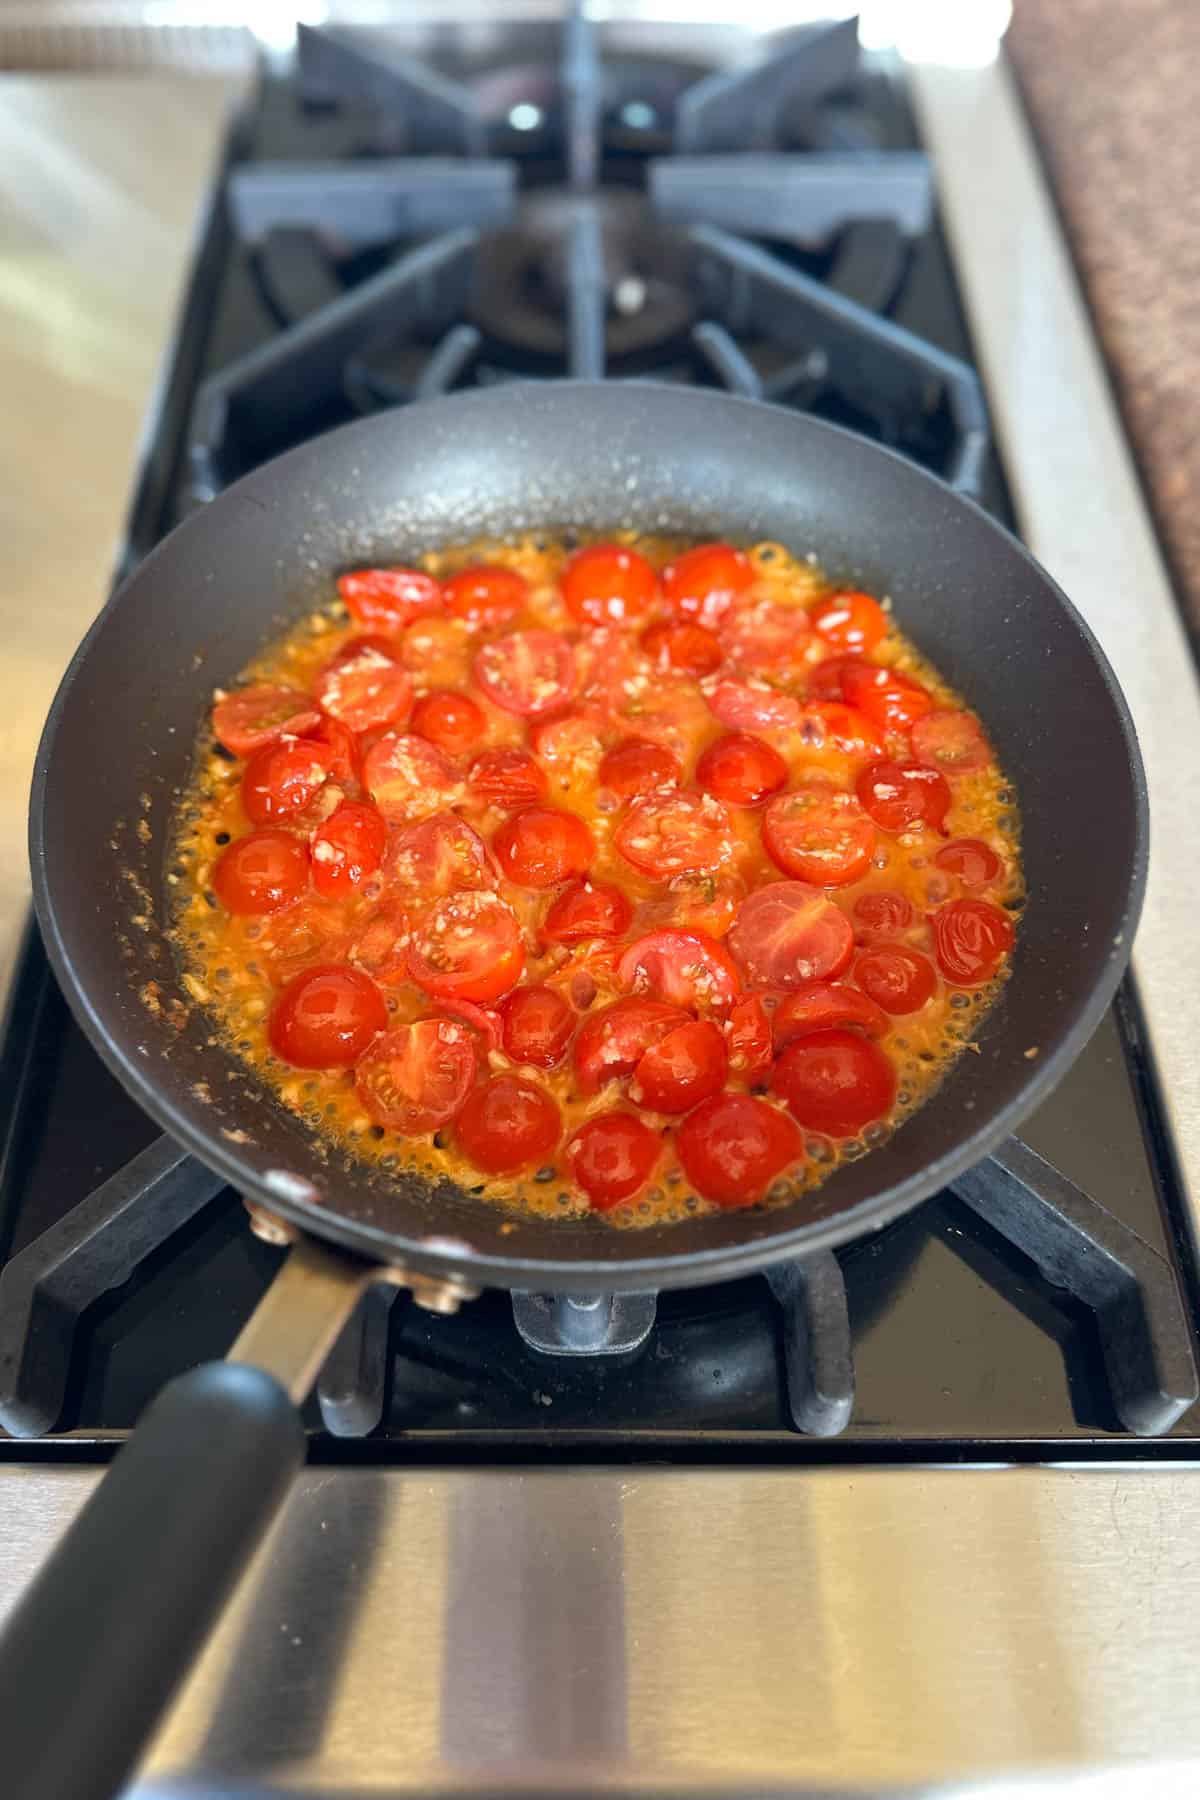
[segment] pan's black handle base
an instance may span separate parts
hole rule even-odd
[[[848,1426],[854,1407],[855,1385],[851,1335],[844,1279],[840,1265],[830,1250],[769,1267],[765,1276],[783,1315],[785,1367],[790,1411],[796,1428],[807,1435],[825,1438],[838,1436]]]
[[[0,1638],[0,1737],[3,1791],[22,1800],[108,1800],[121,1789],[246,1563],[269,1527],[304,1456],[305,1437],[295,1408],[280,1384],[256,1367],[213,1362],[170,1382],[148,1410],[137,1431],[20,1602]]]
[[[1072,1294],[1095,1313],[1110,1393],[1121,1424],[1138,1436],[1162,1435],[1197,1399],[1200,1388],[1188,1321],[1173,1270],[1153,1248],[1023,1142],[1013,1137],[988,1159],[951,1182],[954,1194],[1033,1261],[1045,1279]]]

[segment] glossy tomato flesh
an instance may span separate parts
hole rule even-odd
[[[784,1050],[775,1065],[771,1086],[804,1128],[838,1139],[852,1137],[890,1112],[896,1093],[896,1070],[880,1046],[851,1031],[830,1028],[797,1038]]]
[[[369,1116],[378,1124],[406,1136],[426,1135],[449,1123],[461,1110],[477,1079],[478,1057],[475,1040],[464,1024],[450,1017],[427,1017],[389,1031],[377,1039],[355,1069],[356,1092]]]
[[[474,675],[485,695],[505,711],[524,717],[541,717],[566,705],[574,694],[577,679],[572,648],[564,638],[547,630],[533,629],[514,632],[483,644],[474,660]]]
[[[301,1068],[326,1068],[353,1065],[388,1024],[386,1002],[373,981],[362,971],[346,965],[327,965],[310,969],[294,978],[282,991],[269,1018],[269,1038],[273,1050],[283,1061]]]
[[[455,1129],[459,1149],[475,1167],[487,1174],[509,1173],[539,1163],[555,1150],[561,1133],[561,1118],[555,1102],[543,1088],[515,1076],[498,1076],[472,1092],[459,1113]]]
[[[227,694],[216,703],[213,714],[213,731],[218,742],[236,756],[247,756],[285,734],[299,735],[317,725],[320,715],[310,696],[290,687],[259,682]]]
[[[473,761],[468,772],[468,785],[472,794],[497,805],[515,807],[538,801],[546,795],[548,787],[545,773],[528,752],[513,747],[483,750]]]
[[[651,1178],[662,1154],[662,1140],[644,1121],[628,1113],[610,1112],[589,1119],[578,1129],[566,1146],[566,1158],[573,1178],[587,1196],[594,1211],[607,1211],[637,1193]]]
[[[560,993],[551,987],[534,985],[513,990],[500,1004],[503,1048],[513,1061],[546,1069],[555,1068],[566,1054],[575,1026],[575,1014]]]
[[[708,794],[669,793],[649,795],[636,802],[614,836],[616,847],[629,863],[644,873],[661,879],[688,871],[712,870],[731,859],[733,848],[730,819],[723,805]]]
[[[688,1022],[689,1016],[682,1008],[654,1000],[632,997],[617,1001],[588,1016],[581,1025],[575,1040],[573,1056],[581,1091],[586,1094],[595,1093],[606,1081],[630,1074],[646,1049],[656,1043],[672,1029]]]
[[[493,851],[503,873],[516,884],[529,887],[548,888],[587,871],[595,853],[595,845],[590,830],[577,814],[548,808],[533,807],[517,813],[503,824],[493,837]]]
[[[330,775],[335,755],[329,746],[312,739],[288,737],[280,739],[256,751],[247,763],[241,786],[242,804],[253,824],[262,825],[285,822],[304,812],[312,803]]]
[[[380,631],[399,631],[420,617],[440,611],[443,603],[442,589],[435,579],[424,572],[404,567],[355,570],[338,578],[338,591],[352,616],[361,623]]]
[[[632,918],[633,908],[627,896],[618,887],[584,878],[573,883],[554,899],[543,923],[542,934],[546,941],[567,945],[582,943],[595,938],[618,938],[627,930]]]
[[[599,785],[625,800],[678,784],[681,773],[679,762],[669,749],[644,739],[626,739],[607,753],[600,765],[597,778]]]
[[[310,854],[303,841],[282,830],[264,829],[237,839],[225,849],[213,868],[212,884],[217,897],[230,913],[241,915],[262,915],[273,913],[295,902],[309,888]]]
[[[759,803],[784,785],[788,776],[787,765],[777,751],[761,739],[747,733],[732,733],[715,740],[701,753],[696,770],[696,781],[701,788],[730,804],[751,805]]]
[[[355,733],[401,723],[407,718],[412,702],[412,679],[386,644],[374,639],[356,639],[347,644],[316,677],[313,690],[323,710]]]
[[[419,698],[414,707],[411,719],[411,730],[452,755],[461,755],[474,748],[485,732],[486,720],[481,708],[467,695],[451,690],[435,690]]]
[[[921,765],[879,761],[871,764],[860,773],[856,785],[857,796],[864,810],[880,829],[897,834],[922,825],[940,830],[951,802],[951,794],[944,777],[935,770]]]
[[[726,1009],[741,990],[736,964],[720,942],[699,932],[665,928],[641,937],[624,952],[618,965],[618,978],[624,987],[637,994],[647,994],[675,1005],[695,1009]]]
[[[473,891],[453,893],[433,904],[414,930],[407,960],[411,978],[428,993],[438,997],[462,998],[482,1004],[496,999],[514,987],[523,970],[525,958],[519,925],[511,909],[494,894]]]
[[[936,866],[953,874],[966,886],[982,886],[996,880],[1002,872],[1003,866],[1001,859],[987,842],[977,839],[958,839],[946,845],[937,852],[934,859]]]
[[[1013,924],[1007,914],[988,902],[976,899],[959,899],[941,908],[932,915],[935,954],[938,965],[946,979],[957,986],[976,986],[991,980],[1004,956],[1012,949],[1015,937]]]
[[[659,624],[651,627],[642,635],[642,646],[659,669],[672,669],[698,677],[713,673],[721,664],[725,653],[717,636],[703,627],[685,620],[680,622]]]
[[[803,1157],[803,1141],[795,1124],[782,1112],[761,1099],[745,1094],[721,1093],[700,1104],[684,1120],[677,1137],[678,1152],[687,1178],[698,1193],[725,1209],[741,1209],[760,1201],[774,1182]]]
[[[638,1062],[630,1088],[630,1098],[654,1111],[670,1114],[683,1113],[722,1089],[729,1063],[726,1045],[719,1028],[710,1020],[693,1021],[677,1026],[644,1052]]]
[[[387,841],[387,826],[377,809],[362,802],[344,800],[314,833],[311,844],[312,883],[318,893],[329,898],[343,898],[352,894],[380,868]]]
[[[814,885],[830,887],[857,881],[869,868],[876,841],[875,827],[854,795],[815,785],[796,788],[771,800],[763,816],[762,835],[765,849],[782,872]]]
[[[772,1020],[773,1041],[776,1052],[781,1051],[796,1038],[832,1028],[849,1028],[862,1030],[870,1037],[882,1037],[889,1028],[889,1021],[883,1009],[865,993],[838,983],[812,982],[786,996],[775,1010]]]
[[[812,980],[837,977],[849,963],[853,947],[853,931],[845,914],[816,887],[799,881],[780,881],[755,890],[743,902],[727,939],[735,957],[751,980],[769,986],[794,988]]]
[[[425,820],[403,827],[394,834],[386,854],[388,880],[425,898],[445,896],[459,889],[478,888],[487,884],[492,874],[487,848],[479,834],[456,814],[440,812]]]
[[[927,957],[904,944],[878,945],[860,954],[854,966],[854,979],[865,994],[888,1014],[906,1015],[920,1009],[936,992],[938,983],[935,969]]]

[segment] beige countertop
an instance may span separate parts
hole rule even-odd
[[[137,464],[139,437],[186,274],[195,221],[235,89],[227,79],[159,73],[155,75],[0,75],[0,586],[0,1006],[28,901],[25,822],[30,773],[41,726],[62,670],[107,591]]]

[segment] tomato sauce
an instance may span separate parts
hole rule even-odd
[[[877,1151],[964,1050],[1007,973],[1022,896],[1016,803],[978,721],[900,630],[885,599],[834,588],[815,563],[772,543],[744,550],[624,536],[581,548],[540,537],[430,553],[420,568],[360,570],[341,577],[325,604],[264,650],[230,693],[217,692],[178,821],[176,942],[190,994],[207,1006],[231,1049],[313,1128],[379,1165],[444,1175],[513,1211],[563,1217],[594,1210],[626,1228],[750,1204],[778,1204],[823,1181],[840,1161]]]

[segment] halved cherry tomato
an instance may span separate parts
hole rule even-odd
[[[542,936],[547,942],[571,945],[597,938],[619,937],[627,930],[632,918],[632,906],[627,896],[614,886],[585,878],[571,884],[556,897],[543,921]]]
[[[665,597],[677,613],[707,625],[717,623],[733,602],[755,579],[754,567],[742,553],[726,543],[709,543],[685,551],[663,570],[661,581]]]
[[[984,766],[991,761],[991,751],[978,720],[968,712],[956,710],[934,711],[916,723],[912,732],[912,750],[917,760],[948,775],[965,773]]]
[[[600,765],[597,776],[598,786],[626,799],[676,785],[680,779],[681,769],[677,758],[666,747],[641,739],[631,738],[625,740],[608,752]]]
[[[314,679],[314,693],[323,710],[355,732],[401,723],[407,718],[412,702],[412,682],[407,672],[393,657],[390,647],[379,639],[352,639]]]
[[[543,798],[547,791],[546,774],[526,751],[513,748],[496,748],[482,751],[473,761],[468,772],[468,786],[474,794],[494,804],[511,807],[527,804]]]
[[[360,758],[356,740],[349,728],[334,718],[322,715],[315,724],[303,732],[303,739],[321,744],[330,751],[330,772],[332,779],[344,788],[355,789],[360,779]]]
[[[709,744],[702,753],[696,766],[696,781],[700,787],[731,804],[755,805],[784,785],[788,774],[787,765],[777,751],[761,739],[747,733],[730,733]]]
[[[801,703],[791,695],[769,687],[731,679],[722,679],[708,698],[709,707],[719,722],[734,730],[781,729],[795,729],[800,726],[802,715]]]
[[[372,628],[386,632],[399,631],[419,617],[441,610],[443,596],[440,584],[431,576],[421,571],[404,567],[354,571],[338,577],[338,592],[354,618]]]
[[[508,1173],[541,1161],[555,1150],[561,1133],[561,1118],[555,1102],[540,1086],[513,1076],[502,1075],[473,1090],[458,1116],[455,1133],[460,1150],[477,1169],[488,1174]]]
[[[460,784],[453,769],[439,750],[419,736],[390,731],[383,734],[368,750],[363,760],[363,782],[373,800],[386,819],[398,821],[424,818],[452,804],[460,792]]]
[[[798,725],[803,741],[808,747],[818,750],[833,749],[850,757],[874,757],[882,753],[883,743],[877,730],[864,714],[846,704],[835,701],[809,701],[802,709]]]
[[[948,844],[938,851],[934,859],[935,865],[955,875],[967,886],[981,886],[995,880],[1001,873],[1003,866],[1001,859],[987,843],[979,839],[959,839]]]
[[[895,1099],[897,1080],[894,1064],[878,1045],[851,1031],[830,1029],[799,1037],[777,1059],[771,1085],[802,1127],[835,1138],[848,1138],[887,1114]]]
[[[901,833],[923,824],[940,831],[951,802],[950,790],[943,776],[934,769],[920,765],[880,761],[871,764],[860,773],[855,787],[861,805],[879,827],[891,833]]]
[[[565,565],[559,580],[568,610],[574,619],[585,624],[617,624],[640,619],[653,603],[658,592],[658,578],[652,565],[636,551],[614,544],[595,544],[576,552]]]
[[[850,654],[836,654],[827,656],[811,670],[808,680],[808,691],[810,699],[825,701],[845,701],[847,697],[844,683],[848,671],[864,666],[862,656]]]
[[[854,979],[862,990],[884,1011],[893,1015],[906,1015],[922,1008],[937,990],[937,977],[933,966],[927,957],[905,945],[891,944],[871,948],[858,957],[854,970]]]
[[[387,825],[376,808],[361,802],[343,800],[314,834],[311,845],[313,886],[320,895],[333,898],[350,895],[380,866],[387,841]]]
[[[252,832],[230,843],[213,867],[212,884],[215,894],[230,913],[247,916],[271,914],[293,903],[309,887],[310,853],[304,841],[282,830],[267,829]]]
[[[832,1028],[857,1028],[873,1038],[883,1036],[890,1027],[885,1013],[875,1001],[856,989],[829,982],[812,982],[785,997],[774,1013],[772,1025],[774,1047],[777,1054],[796,1038]]]
[[[612,1003],[584,1020],[576,1036],[573,1058],[580,1089],[585,1095],[595,1093],[606,1081],[630,1074],[645,1051],[677,1026],[688,1022],[689,1015],[681,1008],[650,999],[626,998]]]
[[[303,898],[295,905],[275,915],[257,948],[273,986],[282,987],[296,975],[317,964],[343,961],[350,947],[345,934],[346,922],[342,908],[314,898]]]
[[[504,710],[525,717],[540,717],[567,705],[575,690],[576,674],[571,647],[563,637],[547,630],[535,629],[515,632],[482,645],[474,660],[474,674],[487,697]]]
[[[519,572],[499,565],[472,565],[449,578],[442,584],[446,611],[453,617],[465,620],[474,626],[492,630],[509,622],[521,612],[528,598],[529,584]]]
[[[730,611],[721,623],[720,642],[725,654],[732,662],[745,669],[767,669],[785,664],[803,648],[811,636],[811,625],[808,614],[802,607],[786,605],[774,600],[764,598],[751,601]]]
[[[848,965],[853,950],[853,933],[846,915],[818,888],[799,881],[780,881],[755,890],[743,901],[728,940],[738,961],[751,979],[764,985],[794,988],[815,979],[836,977]]]
[[[301,1068],[329,1068],[355,1063],[387,1025],[387,1007],[382,994],[370,978],[357,969],[344,964],[315,967],[298,975],[282,990],[269,1019],[269,1038],[273,1051],[285,1062]]]
[[[236,756],[247,756],[278,739],[283,734],[300,735],[316,725],[320,716],[310,696],[292,688],[275,684],[259,683],[226,694],[216,703],[213,713],[213,731],[218,742]]]
[[[727,1024],[730,1071],[752,1082],[764,1074],[771,1064],[773,1051],[772,1024],[762,997],[757,994],[749,994],[736,1001],[731,1009]]]
[[[712,938],[721,938],[727,934],[746,891],[746,884],[737,873],[711,871],[686,871],[668,880],[665,897],[643,903],[641,916],[646,924],[668,924],[683,930],[701,932]]]
[[[876,842],[875,827],[854,796],[823,786],[798,787],[770,801],[762,821],[762,841],[773,861],[784,873],[819,886],[838,886],[857,880],[868,870]]]
[[[671,669],[698,677],[713,673],[725,658],[722,647],[716,636],[700,625],[685,621],[656,624],[643,633],[641,641],[643,647],[659,669]]]
[[[959,899],[951,902],[931,915],[936,960],[945,978],[957,986],[976,986],[991,979],[1004,955],[1012,949],[1015,935],[1012,921],[1003,911],[986,901],[974,899]]]
[[[662,1155],[662,1140],[641,1120],[625,1112],[610,1112],[588,1119],[570,1139],[564,1152],[574,1180],[588,1196],[593,1211],[607,1211],[629,1198],[648,1182]]]
[[[517,987],[500,1005],[503,1047],[513,1061],[546,1069],[555,1068],[565,1055],[575,1026],[575,1014],[559,992],[545,985]]]
[[[386,985],[394,985],[404,982],[408,976],[408,947],[411,937],[411,920],[407,908],[399,902],[387,902],[370,917],[353,938],[349,953],[351,960],[366,970],[378,981]]]
[[[708,794],[668,793],[649,795],[637,801],[614,836],[615,847],[635,868],[660,879],[689,870],[713,870],[732,857],[734,846],[729,816],[723,805]]]
[[[684,1121],[677,1136],[678,1152],[687,1178],[698,1193],[725,1209],[742,1209],[762,1199],[774,1181],[803,1157],[803,1142],[797,1127],[787,1115],[764,1101],[746,1094],[721,1093],[700,1104]]]
[[[284,737],[256,751],[247,763],[241,786],[242,804],[250,820],[257,825],[285,822],[294,818],[309,806],[325,783],[332,769],[333,753],[329,746],[307,738]]]
[[[635,994],[651,994],[660,999],[689,1009],[729,1007],[741,989],[736,966],[720,942],[701,933],[667,928],[653,932],[639,939],[625,951],[618,966],[618,979],[624,987]]]
[[[499,1013],[495,1010],[482,1008],[471,1001],[442,996],[439,1001],[440,1008],[457,1019],[466,1023],[476,1032],[483,1050],[487,1052],[500,1049],[502,1040],[502,1025]]]
[[[722,1033],[711,1020],[688,1022],[670,1031],[656,1044],[647,1049],[638,1061],[630,1087],[630,1098],[654,1111],[673,1114],[685,1112],[723,1088],[728,1066],[728,1055]]]
[[[451,690],[435,690],[420,697],[415,704],[411,720],[411,730],[452,755],[463,754],[474,747],[486,730],[486,719],[481,709],[469,695]]]
[[[907,733],[917,721],[933,710],[935,703],[931,694],[917,681],[896,670],[877,666],[861,660],[844,670],[841,679],[843,692],[847,701],[865,714],[883,732]]]
[[[506,821],[495,834],[492,847],[499,866],[511,881],[527,887],[547,888],[587,871],[595,854],[595,842],[584,820],[574,813],[548,808],[533,807],[517,813]]]
[[[439,900],[425,913],[414,931],[408,953],[410,977],[430,995],[487,1003],[508,992],[520,978],[525,960],[519,925],[510,907],[493,893],[470,891],[453,893]]]
[[[869,652],[887,634],[888,617],[874,598],[862,592],[846,591],[835,594],[820,604],[811,615],[813,628],[826,642],[839,651],[863,653]]]
[[[635,694],[646,685],[651,672],[651,663],[641,646],[624,630],[618,627],[600,626],[583,631],[573,647],[581,695],[598,707],[618,714]]]
[[[402,829],[394,837],[387,851],[387,872],[390,880],[425,897],[441,897],[454,891],[484,886],[492,876],[486,844],[474,829],[454,813],[437,813],[430,818]]]
[[[911,924],[913,917],[913,906],[905,895],[893,890],[879,890],[860,895],[854,902],[854,916],[862,926],[872,933],[889,936],[898,934]]]
[[[464,1025],[454,1018],[430,1017],[394,1028],[378,1038],[355,1069],[356,1092],[366,1112],[379,1124],[404,1136],[425,1135],[450,1122],[462,1108],[477,1078],[478,1056],[475,1041]]]
[[[559,718],[538,722],[531,730],[531,746],[537,758],[559,774],[575,768],[592,769],[603,753],[604,719],[597,708],[571,712]]]

